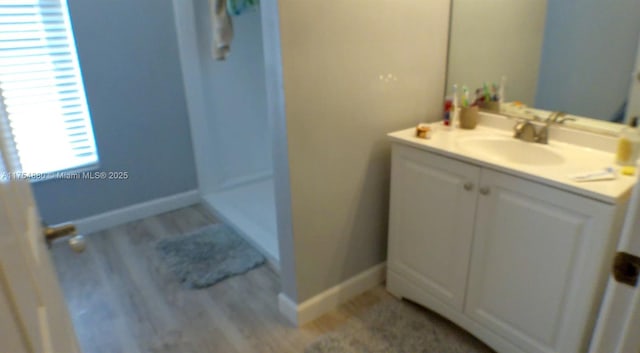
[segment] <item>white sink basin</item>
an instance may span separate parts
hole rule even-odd
[[[460,138],[457,142],[459,148],[473,154],[480,155],[485,158],[499,161],[526,165],[545,166],[551,166],[563,164],[566,160],[561,154],[555,151],[550,146],[536,143],[522,141],[511,137],[493,136],[487,136],[485,137],[476,137]]]

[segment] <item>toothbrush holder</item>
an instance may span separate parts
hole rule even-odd
[[[473,106],[471,107],[464,107],[460,108],[459,117],[459,127],[462,129],[473,129],[476,127],[478,120],[478,106]]]

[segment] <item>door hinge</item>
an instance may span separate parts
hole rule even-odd
[[[638,286],[638,279],[640,272],[640,257],[630,254],[623,252],[618,252],[615,257],[613,267],[613,275],[616,281],[634,287]]]

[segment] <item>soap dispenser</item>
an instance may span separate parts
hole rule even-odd
[[[619,165],[628,166],[634,166],[640,156],[640,132],[637,127],[638,125],[638,117],[633,117],[629,126],[625,127],[621,132],[618,142],[616,157],[616,161]]]

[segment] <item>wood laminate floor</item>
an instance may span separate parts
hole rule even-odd
[[[228,279],[208,289],[198,290],[183,289],[158,261],[153,245],[158,239],[184,234],[217,221],[201,206],[193,206],[110,229],[87,236],[87,250],[81,254],[73,253],[65,243],[54,243],[52,254],[83,353],[201,353],[216,352],[227,353],[244,352],[275,353],[300,352],[319,336],[338,327],[351,317],[362,313],[375,304],[391,297],[382,287],[359,296],[338,309],[299,329],[291,327],[280,315],[278,309],[279,277],[266,265],[245,274]]]

